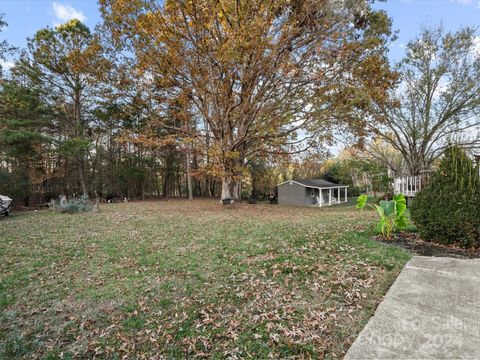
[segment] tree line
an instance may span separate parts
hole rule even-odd
[[[396,37],[386,12],[372,9],[370,0],[350,2],[270,0],[238,1],[100,0],[99,5],[103,21],[93,31],[77,19],[55,27],[40,29],[28,42],[28,48],[19,50],[15,66],[1,78],[0,103],[0,192],[8,192],[26,204],[41,203],[60,194],[85,194],[90,196],[141,198],[151,196],[217,196],[240,199],[246,191],[253,197],[263,196],[282,179],[300,174],[308,167],[308,160],[323,153],[339,134],[347,135],[348,144],[369,150],[368,158],[384,168],[388,160],[375,144],[385,143],[402,157],[405,168],[414,173],[429,165],[440,151],[438,140],[478,124],[479,94],[479,59],[473,52],[475,33],[471,28],[452,34],[427,30],[409,45],[407,55],[398,67],[391,67],[387,58],[388,45]],[[7,42],[1,42],[0,58],[13,51]],[[458,85],[443,90],[442,77]]]

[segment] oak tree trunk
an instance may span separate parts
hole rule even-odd
[[[240,198],[239,193],[240,185],[239,181],[235,180],[231,175],[226,175],[222,177],[222,189],[221,198],[222,200],[227,199],[233,199],[238,201]]]

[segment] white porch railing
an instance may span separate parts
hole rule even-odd
[[[422,185],[424,185],[426,181],[426,176],[403,176],[394,178],[394,193],[397,194],[403,193],[407,197],[413,197],[422,189]]]
[[[325,188],[326,189],[319,188],[319,195],[316,199],[317,203],[316,205],[320,207],[333,205],[334,204],[339,204],[343,202],[347,203],[348,201],[348,193],[347,186],[343,186],[345,187]],[[323,196],[323,190],[328,190],[328,199],[326,202]],[[344,193],[343,195],[344,201],[342,201],[342,198],[341,189],[344,189]],[[336,189],[337,191],[337,196],[335,196],[334,191],[332,191]]]

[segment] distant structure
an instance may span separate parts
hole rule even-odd
[[[406,197],[412,198],[427,184],[429,177],[430,171],[426,170],[421,172],[421,174],[417,176],[399,176],[394,178],[394,194],[402,194]]]
[[[289,180],[277,185],[278,193],[278,204],[283,205],[312,206],[318,206],[322,207],[347,202],[348,196],[347,185],[336,184],[322,179],[312,179],[308,180]]]

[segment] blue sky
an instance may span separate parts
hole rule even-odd
[[[434,26],[441,23],[448,30],[454,31],[464,26],[469,26],[480,27],[480,0],[390,0],[386,2],[379,2],[375,4],[375,8],[384,9],[393,20],[393,29],[399,30],[398,40],[393,43],[390,48],[390,59],[395,61],[401,59],[405,51],[404,47],[407,42],[415,38],[421,28],[425,26]]]
[[[399,39],[391,45],[390,58],[395,61],[401,58],[404,51],[405,44],[415,36],[423,25],[435,25],[441,23],[448,29],[454,30],[466,25],[480,26],[480,0],[391,0],[376,3],[374,7],[384,9],[393,19],[393,28],[399,31]],[[9,25],[0,35],[0,40],[6,39],[12,44],[21,48],[26,46],[26,38],[33,35],[37,30],[48,25],[53,26],[75,17],[79,18],[92,28],[100,21],[97,0],[0,0],[0,12],[5,13],[5,17]]]

